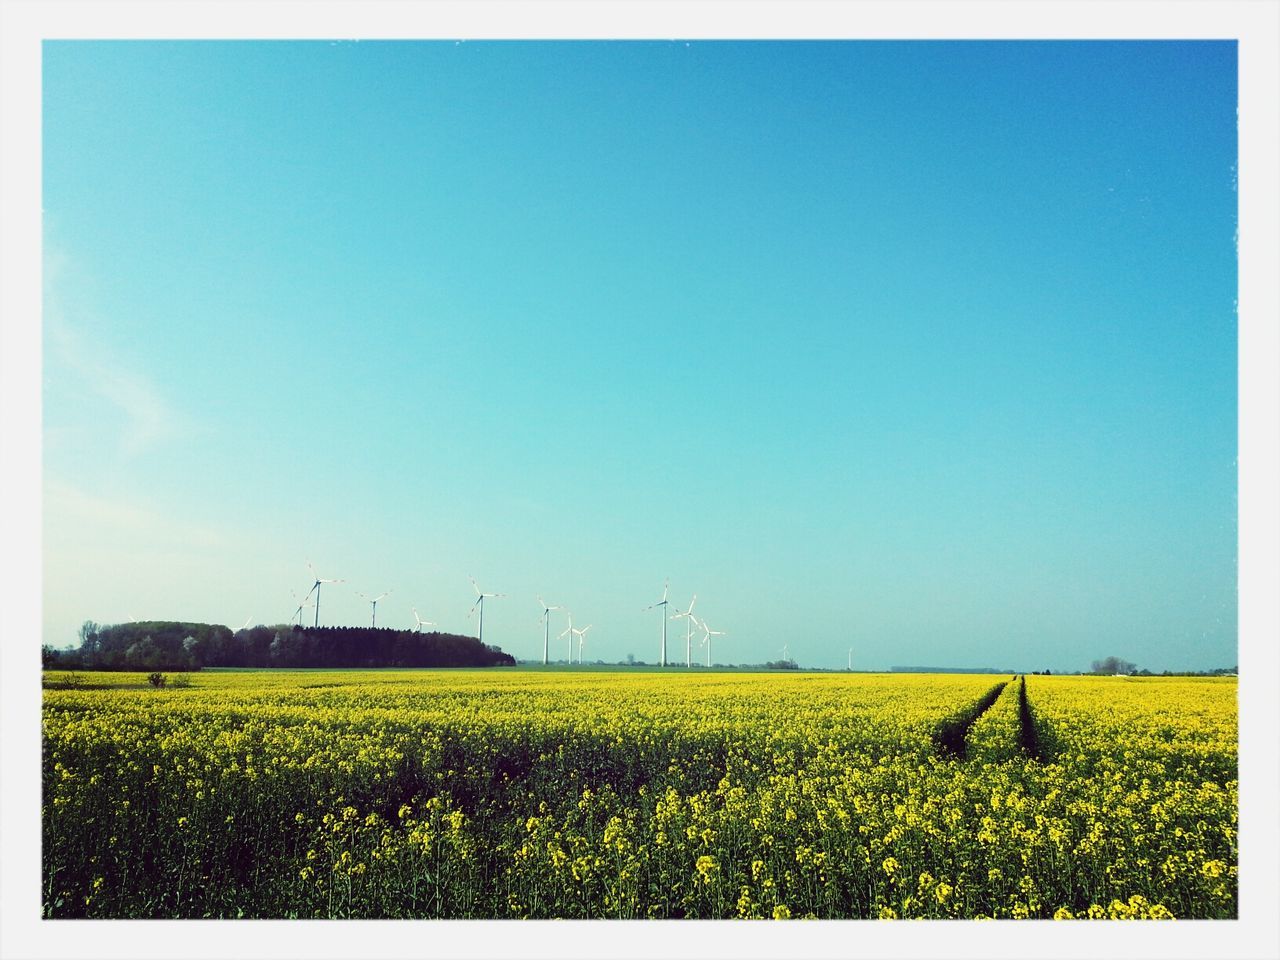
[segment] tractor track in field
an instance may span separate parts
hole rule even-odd
[[[1010,681],[1002,681],[994,686],[978,700],[959,713],[943,721],[935,730],[932,737],[935,751],[942,759],[965,760],[967,755],[967,736],[971,727],[997,700]]]
[[[1029,759],[1039,762],[1044,762],[1047,758],[1046,746],[1041,740],[1038,724],[1030,705],[1027,693],[1025,674],[1019,678],[1019,713],[1020,723],[1019,738],[1020,744]]]

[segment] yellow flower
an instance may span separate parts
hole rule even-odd
[[[709,883],[713,874],[717,871],[719,867],[715,857],[708,855],[701,855],[696,862],[696,870],[704,883]]]

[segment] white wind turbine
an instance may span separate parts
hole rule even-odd
[[[302,619],[302,611],[307,606],[312,605],[309,593],[306,597],[299,598],[295,591],[290,591],[296,601],[298,601],[298,607],[293,616],[297,618],[297,624],[301,627]]]
[[[566,610],[568,621],[568,625],[565,630],[558,634],[557,639],[561,639],[569,634],[568,657],[568,663],[571,665],[573,661],[573,638],[572,613]]]
[[[582,665],[582,651],[586,633],[590,630],[593,624],[588,624],[586,627],[573,630],[573,634],[577,636],[578,640],[578,664]]]
[[[487,598],[505,598],[505,594],[484,593],[480,589],[473,577],[469,577],[477,594],[477,598],[468,615],[469,619],[479,607],[478,641],[483,643],[483,601]]]
[[[319,578],[309,560],[307,564],[315,580],[313,586],[308,593],[309,597],[312,591],[316,594],[315,607],[315,617],[314,626],[318,627],[318,617],[320,602],[320,588],[322,583],[334,583],[345,582],[341,579],[329,579]]]
[[[692,611],[696,602],[697,595],[695,593],[690,602],[688,609],[684,611],[678,611],[668,619],[674,620],[683,618],[688,619],[686,635],[686,666],[691,668],[691,638],[693,626],[697,619],[692,616]]]
[[[543,610],[540,620],[541,619],[544,625],[544,648],[543,665],[548,665],[549,641],[549,614],[551,610],[562,609],[564,607],[557,605],[547,606],[542,597],[538,595],[537,599]]]
[[[727,632],[711,630],[707,622],[702,619],[701,626],[704,632],[702,642],[707,646],[707,667],[712,667],[712,655],[711,642],[710,638],[713,636],[724,636]]]
[[[643,609],[647,610],[662,607],[662,633],[660,659],[660,666],[666,667],[667,635],[667,619],[666,611],[669,582],[669,577],[664,583],[664,593],[662,599]]]
[[[242,631],[247,628],[249,624],[252,619],[252,615],[246,619],[246,620],[242,625],[236,632]]]
[[[785,642],[782,651],[782,657],[784,663],[790,663],[789,645]]]
[[[374,598],[370,598],[357,590],[357,595],[366,601],[371,603],[372,607],[371,628],[376,626],[376,605],[378,601],[390,595],[394,591],[387,591]]]
[[[415,632],[420,632],[424,626],[438,626],[435,622],[426,621],[421,618],[416,609],[411,607],[416,622],[415,627]]]
[[[848,650],[847,671],[851,673],[852,667],[851,661],[852,653],[852,646]]]

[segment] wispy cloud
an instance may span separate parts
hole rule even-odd
[[[64,481],[48,478],[45,484],[43,509],[47,521],[54,527],[45,531],[56,536],[62,534],[79,545],[128,543],[132,549],[173,547],[204,548],[227,545],[229,539],[225,532],[184,518],[176,518],[124,500],[96,495]],[[119,539],[127,533],[128,540]]]
[[[76,377],[76,386],[105,400],[123,415],[123,426],[117,439],[119,455],[130,458],[189,432],[192,426],[188,418],[173,406],[151,380],[87,332],[88,324],[73,321],[60,293],[69,271],[69,259],[57,251],[46,251],[45,264],[44,317],[47,344],[54,356],[45,358],[46,374],[51,358],[65,368],[63,373]]]
[[[180,417],[147,377],[132,370],[116,359],[107,357],[100,346],[88,346],[81,333],[72,330],[63,321],[49,326],[50,342],[58,352],[59,359],[82,378],[83,385],[112,404],[124,414],[124,426],[119,440],[121,455],[133,456],[179,434]]]

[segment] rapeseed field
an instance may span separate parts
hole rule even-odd
[[[150,689],[139,675],[88,674],[83,688],[44,691],[43,900],[46,918],[230,917],[285,918],[1233,918],[1237,912],[1237,714],[1235,679],[902,675],[355,671],[198,673],[189,687]]]

